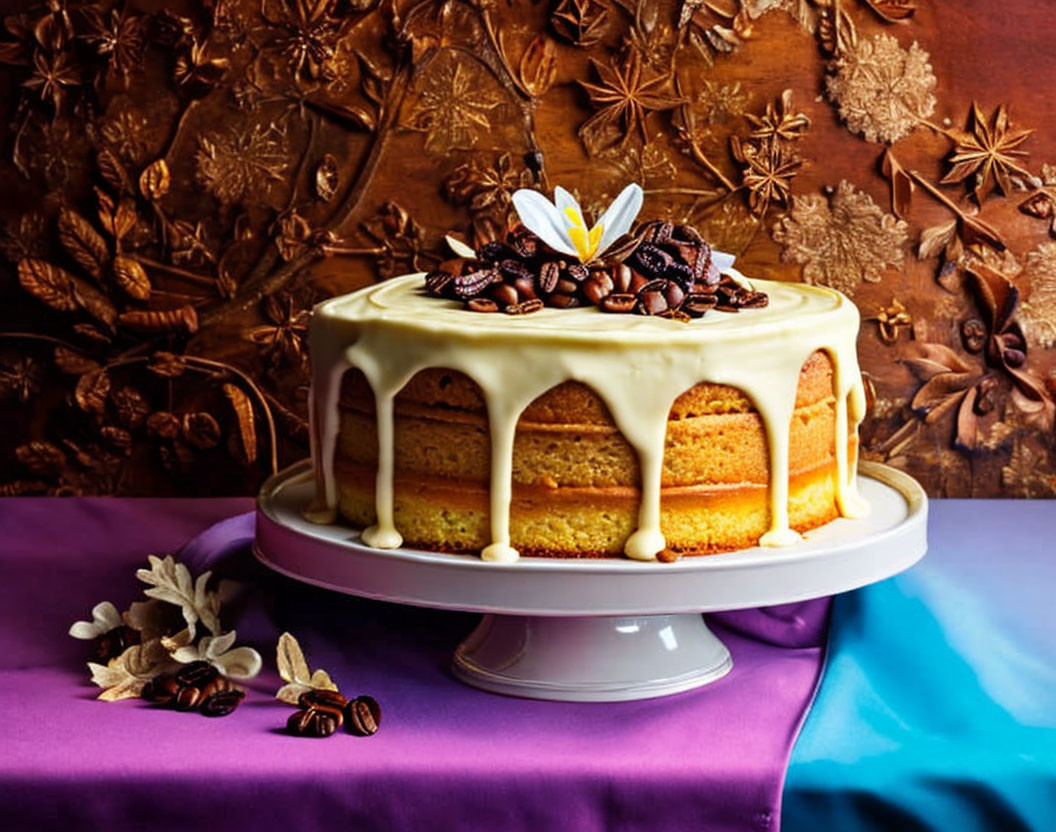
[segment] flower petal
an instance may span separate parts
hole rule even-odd
[[[89,640],[94,639],[105,631],[100,630],[97,624],[93,622],[79,621],[72,624],[67,634],[76,639]]]
[[[213,664],[221,667],[225,676],[237,679],[246,679],[255,676],[260,672],[262,665],[262,660],[259,654],[254,649],[242,646],[225,652],[213,659]]]
[[[568,235],[564,218],[553,203],[549,202],[543,195],[536,191],[528,189],[520,189],[514,193],[511,199],[523,225],[537,235],[545,243],[556,251],[578,258],[577,250]]]
[[[716,249],[712,249],[712,261],[722,274],[730,271],[736,259],[736,256],[728,253],[722,252]]]
[[[597,221],[594,226],[602,225],[602,235],[594,256],[599,256],[620,237],[630,230],[642,206],[644,196],[641,188],[636,182],[625,187]]]
[[[567,190],[560,186],[556,186],[554,190],[554,203],[561,218],[567,225],[567,209],[572,208],[575,214],[585,221],[583,217],[582,210],[577,200]]]
[[[228,651],[234,643],[236,638],[236,631],[232,630],[227,633],[217,636],[213,639],[203,638],[200,647],[201,652],[206,656],[212,658],[220,657]]]
[[[476,259],[477,257],[475,250],[456,238],[450,235],[445,235],[444,239],[446,243],[455,255],[467,259]]]
[[[92,610],[92,616],[94,621],[101,626],[105,626],[107,630],[115,628],[122,625],[123,621],[121,615],[115,606],[110,601],[105,601],[96,605]]]
[[[747,289],[754,291],[754,288],[750,280],[737,270],[732,268],[728,268],[723,273],[727,274],[737,283]],[[732,255],[722,255],[725,257],[732,257]]]

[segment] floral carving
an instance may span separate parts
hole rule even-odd
[[[782,247],[782,260],[802,264],[804,282],[832,287],[853,296],[861,282],[878,282],[886,269],[902,266],[908,233],[906,223],[882,211],[869,196],[843,179],[827,198],[817,195],[796,196],[787,215],[774,226],[773,237]]]
[[[221,203],[237,203],[251,196],[266,195],[273,182],[280,182],[288,165],[284,133],[274,126],[255,125],[250,131],[231,128],[226,131],[201,135],[195,159],[197,180]]]
[[[1024,327],[1025,333],[1030,341],[1045,349],[1056,347],[1056,243],[1046,242],[1041,244],[1027,255],[1024,273],[1030,279],[1030,291],[1026,301],[1021,303],[1018,319]]]
[[[892,143],[904,137],[932,114],[935,106],[934,92],[936,81],[927,53],[915,41],[908,50],[902,48],[893,36],[881,33],[868,40],[861,40],[834,60],[826,84],[827,94],[836,105],[849,130],[873,142]]]
[[[483,135],[491,128],[495,110],[503,103],[493,92],[489,84],[463,60],[451,55],[438,58],[425,77],[419,98],[407,117],[406,126],[426,133],[425,148],[430,151],[443,152],[455,149],[467,149],[475,147]]]

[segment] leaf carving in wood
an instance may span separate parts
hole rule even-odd
[[[105,266],[109,259],[109,253],[106,242],[85,218],[72,209],[64,208],[60,211],[57,223],[57,229],[60,242],[73,259],[90,275],[97,280],[101,279]]]
[[[233,449],[235,455],[247,464],[252,464],[257,459],[257,444],[256,421],[252,405],[247,395],[237,386],[226,382],[223,386],[223,391],[231,405],[236,421],[237,431]]]

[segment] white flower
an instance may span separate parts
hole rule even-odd
[[[559,186],[555,188],[555,203],[551,202],[538,192],[530,189],[520,189],[513,194],[512,201],[523,224],[554,250],[587,262],[600,255],[620,237],[630,230],[642,206],[643,192],[638,184],[629,184],[616,198],[593,226],[588,231],[580,206],[570,193]]]
[[[122,625],[123,620],[121,615],[113,604],[107,601],[97,604],[92,610],[92,621],[77,621],[69,628],[69,635],[77,639],[92,640]]]
[[[206,636],[201,639],[197,646],[187,646],[181,647],[172,653],[172,659],[185,664],[200,660],[209,662],[226,677],[237,679],[247,679],[255,676],[261,671],[262,659],[254,649],[244,646],[231,649],[236,637],[236,631],[231,632],[216,637]]]

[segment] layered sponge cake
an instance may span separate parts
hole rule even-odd
[[[604,401],[582,382],[564,382],[537,397],[519,416],[513,447],[510,544],[523,555],[569,557],[619,556],[637,524],[640,498],[640,468],[636,453],[617,428]],[[489,504],[491,452],[487,409],[479,386],[462,373],[435,367],[418,372],[394,398],[394,520],[407,546],[450,552],[480,552],[490,543]],[[661,480],[661,525],[668,553],[701,554],[754,546],[769,528],[767,443],[762,419],[742,391],[725,385],[698,383],[676,399],[668,414]],[[814,352],[801,369],[789,439],[789,526],[800,533],[838,517],[836,499],[835,403],[832,362],[824,352]],[[378,440],[374,394],[361,371],[349,370],[342,383],[335,470],[341,516],[357,526],[374,526]],[[854,433],[844,439],[854,454]]]

